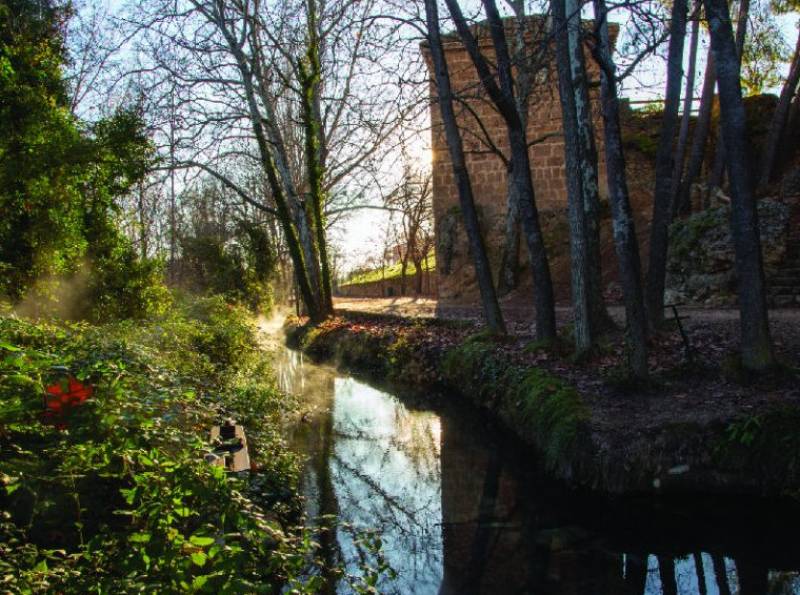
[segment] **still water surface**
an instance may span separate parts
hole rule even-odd
[[[476,412],[464,412],[455,399],[388,392],[327,366],[316,365],[297,352],[280,347],[276,360],[281,388],[303,397],[305,419],[293,431],[293,443],[307,456],[303,480],[308,514],[313,518],[327,514],[336,515],[340,524],[334,535],[321,539],[330,557],[344,561],[349,572],[356,574],[366,555],[355,543],[359,531],[374,529],[381,538],[383,554],[398,576],[379,585],[382,593],[515,593],[597,595],[777,595],[800,594],[800,516],[795,508],[719,499],[700,502],[602,501],[570,492],[546,477],[501,434],[487,427]],[[339,592],[349,589],[342,580]]]

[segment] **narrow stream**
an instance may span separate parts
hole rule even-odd
[[[279,347],[275,362],[282,389],[302,396],[305,418],[293,431],[293,444],[308,456],[302,481],[310,518],[331,514],[340,521],[337,531],[321,541],[330,560],[344,560],[349,573],[357,574],[366,555],[353,541],[360,530],[375,530],[382,540],[382,553],[398,576],[378,584],[381,593],[518,593],[596,595],[655,594],[759,595],[800,594],[800,516],[797,509],[726,499],[679,502],[617,500],[605,501],[579,495],[546,478],[499,433],[488,427],[475,412],[463,412],[456,399],[387,392],[328,366],[316,365],[296,351]],[[341,581],[338,592],[348,592],[346,581]]]

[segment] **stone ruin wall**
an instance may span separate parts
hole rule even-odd
[[[504,242],[507,205],[507,174],[505,164],[499,157],[487,150],[487,144],[481,141],[481,128],[471,112],[477,115],[496,147],[509,157],[506,128],[503,120],[481,87],[471,59],[461,43],[450,36],[444,36],[444,47],[453,89],[469,109],[456,103],[456,111],[463,138],[468,170],[490,260],[495,276],[499,274],[500,261]],[[432,140],[433,202],[435,223],[439,298],[445,301],[460,302],[474,302],[478,297],[473,267],[468,253],[466,233],[461,220],[457,191],[436,97],[435,84],[430,82]],[[543,226],[553,226],[554,218],[566,224],[567,194],[563,136],[557,77],[551,49],[548,64],[538,75],[534,93],[529,104],[527,135],[529,143],[536,141],[530,148],[531,168],[537,206]],[[595,85],[590,88],[598,154],[601,199],[606,193],[605,163],[602,138],[602,120],[599,113],[599,87]],[[530,283],[527,264],[527,252],[523,237],[520,248],[520,286]],[[476,31],[483,52],[491,62],[494,58],[491,43],[484,28]],[[599,69],[587,48],[585,52],[587,72],[591,81],[599,81]],[[542,17],[529,17],[537,20],[544,24]],[[508,38],[512,39],[513,31],[508,31]],[[427,54],[428,66],[433,67]]]

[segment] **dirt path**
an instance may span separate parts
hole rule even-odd
[[[433,318],[479,322],[482,318],[480,309],[473,306],[442,304],[435,299],[427,298],[397,297],[393,298],[337,298],[334,303],[337,309],[358,312],[396,315],[405,318]],[[692,307],[680,307],[679,312],[690,339],[696,349],[732,349],[738,342],[738,327],[739,312],[736,308],[715,309]],[[770,310],[771,330],[778,354],[786,361],[800,364],[800,307]],[[534,332],[533,310],[504,304],[503,309],[509,333],[519,336],[532,336]],[[571,309],[560,306],[557,310],[558,325],[563,326],[571,323]],[[620,306],[611,306],[608,311],[620,327],[624,324],[624,309]]]
[[[482,316],[480,307],[465,305],[457,305],[441,303],[434,298],[395,297],[391,298],[335,298],[335,308],[359,312],[389,314],[410,318],[435,318],[455,320],[460,319],[474,321],[480,320]],[[735,308],[716,309],[696,307],[680,307],[679,311],[682,316],[687,316],[699,322],[738,321],[739,311]],[[518,328],[531,325],[533,321],[533,310],[504,304],[502,308],[507,320]],[[774,325],[786,323],[800,325],[800,308],[785,308],[770,310],[770,318]],[[609,306],[609,313],[619,322],[624,321],[624,310],[622,306]],[[560,319],[567,321],[570,317],[570,307],[557,307],[557,314]]]

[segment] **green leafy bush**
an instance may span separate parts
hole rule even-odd
[[[225,296],[227,301],[241,304],[253,311],[268,314],[273,306],[273,290],[272,285],[277,262],[268,233],[262,225],[240,222],[230,238],[224,239],[220,234],[197,233],[185,236],[181,241],[182,255],[179,267],[183,286],[197,294],[216,294]]]
[[[289,529],[296,521],[300,504],[295,495],[299,461],[280,442],[280,420],[294,404],[274,388],[267,358],[255,351],[253,334],[240,309],[228,308],[217,299],[179,308],[168,318],[146,324],[129,322],[102,326],[37,324],[6,316],[0,318],[0,510],[0,576],[5,588],[20,592],[279,592],[282,585],[293,585],[300,591],[315,589],[314,579],[299,579],[313,560],[316,546],[307,532]],[[246,425],[253,458],[260,471],[245,478],[232,478],[201,460],[210,424],[230,414]],[[42,415],[44,387],[64,377],[65,369],[95,388],[91,399],[54,424]]]
[[[189,310],[192,319],[196,325],[193,331],[193,346],[201,353],[207,356],[210,362],[220,369],[227,370],[236,369],[254,353],[257,347],[254,325],[243,307],[227,303],[221,295],[192,301]]]

